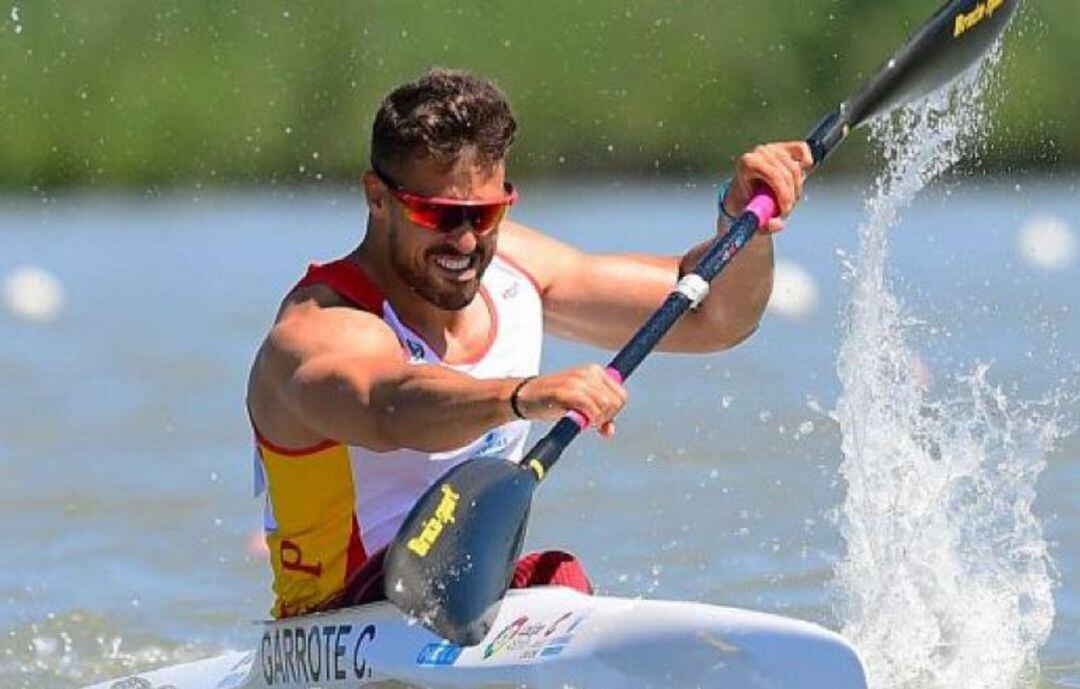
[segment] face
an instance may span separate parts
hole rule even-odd
[[[454,311],[465,308],[475,297],[486,269],[495,255],[498,229],[479,234],[467,221],[447,232],[435,231],[413,223],[407,215],[401,200],[389,192],[389,187],[382,183],[389,207],[387,233],[390,265],[398,275],[417,295],[440,309]],[[393,181],[404,191],[418,196],[468,200],[498,200],[506,197],[504,164],[477,165],[471,156],[465,156],[451,165],[443,165],[429,158],[414,159],[409,166],[393,171]]]

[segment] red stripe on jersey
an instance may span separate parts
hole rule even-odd
[[[384,296],[378,287],[359,266],[346,259],[340,259],[326,264],[310,264],[306,274],[297,284],[294,289],[315,285],[325,285],[341,296],[364,310],[382,317]]]
[[[347,551],[346,581],[342,584],[347,584],[352,575],[358,571],[368,558],[368,555],[361,539],[359,525],[354,511],[352,522],[352,526]]]
[[[305,448],[294,449],[282,447],[273,443],[264,437],[255,425],[253,421],[251,421],[252,428],[254,433],[257,445],[262,446],[280,455],[292,457],[299,457],[317,453],[340,444],[336,441],[327,439]]]

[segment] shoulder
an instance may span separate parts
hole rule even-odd
[[[276,389],[288,380],[302,367],[324,358],[343,357],[356,357],[368,359],[398,360],[404,357],[396,335],[378,315],[356,308],[327,286],[319,284],[295,288],[284,300],[274,322],[257,353],[251,369],[249,389]]]
[[[350,366],[379,361],[403,362],[405,358],[395,334],[377,315],[355,308],[324,285],[312,285],[295,289],[284,301],[274,323],[254,358],[248,379],[246,401],[251,422],[262,436],[283,447],[307,447],[324,438],[307,427],[282,400],[292,385],[314,371],[334,366],[335,362],[348,361]]]
[[[401,352],[397,337],[379,315],[357,308],[324,284],[299,287],[286,297],[270,330],[263,348],[267,355],[303,359],[325,354],[377,356],[400,356]]]

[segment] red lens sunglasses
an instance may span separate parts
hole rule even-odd
[[[435,232],[449,233],[467,223],[476,234],[486,234],[497,228],[509,208],[517,199],[517,191],[511,183],[504,182],[505,197],[496,200],[462,199],[422,196],[407,191],[379,170],[372,168],[376,175],[388,188],[390,192],[403,206],[407,219],[414,224]]]

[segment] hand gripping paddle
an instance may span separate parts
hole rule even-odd
[[[405,520],[386,556],[386,594],[398,607],[450,641],[465,646],[479,643],[489,630],[520,554],[533,492],[570,443],[588,424],[582,415],[570,411],[526,455],[521,464],[497,457],[475,457],[457,465],[427,490]],[[858,91],[820,122],[806,139],[817,166],[855,129],[876,116],[918,99],[951,82],[985,55],[1005,30],[1020,0],[952,0],[939,9]],[[710,282],[776,213],[777,203],[767,190],[760,191],[726,234],[714,240],[699,262],[610,363],[608,372],[620,382],[629,376],[682,315],[707,294]]]

